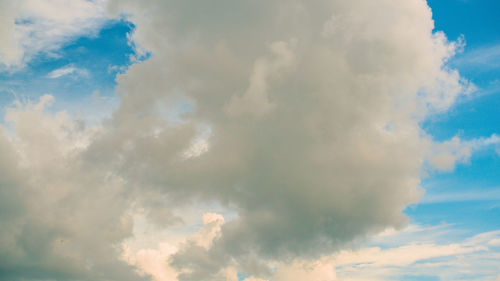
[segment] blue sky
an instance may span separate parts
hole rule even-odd
[[[49,49],[35,53],[19,68],[3,68],[0,72],[0,115],[4,116],[16,101],[35,104],[42,95],[50,94],[56,98],[54,104],[46,110],[49,115],[62,111],[68,112],[73,118],[83,120],[90,125],[99,125],[105,119],[110,118],[122,101],[115,93],[118,75],[125,74],[134,66],[146,62],[155,56],[154,51],[141,58],[136,49],[136,42],[141,43],[144,38],[133,36],[136,28],[135,18],[122,16],[117,18],[104,20],[92,28],[94,32],[82,32],[73,34]],[[408,248],[417,245],[436,246],[438,250],[451,250],[444,245],[457,246],[459,254],[441,256],[437,255],[394,267],[406,267],[389,280],[425,281],[446,280],[437,272],[421,273],[418,265],[428,262],[453,262],[463,254],[471,254],[475,258],[487,251],[480,249],[483,236],[496,235],[500,227],[500,144],[494,141],[488,144],[473,147],[471,154],[465,161],[457,163],[451,171],[426,170],[420,184],[425,190],[425,194],[418,203],[407,206],[404,210],[409,219],[409,225],[395,234],[391,232],[362,239],[360,253],[390,255],[391,249]],[[421,129],[437,143],[457,137],[464,143],[488,139],[500,133],[500,0],[428,0],[432,12],[436,31],[443,31],[450,41],[465,42],[464,48],[444,64],[446,69],[457,69],[462,77],[475,85],[476,90],[468,95],[460,96],[448,110],[429,114],[420,123]],[[195,224],[188,229],[201,228],[200,233],[207,235],[211,233],[209,227],[216,227],[219,231],[224,220],[209,211],[201,223],[199,217],[193,219],[194,214],[199,215],[201,207],[196,211],[186,213],[186,221]],[[286,69],[286,60],[280,61],[280,52],[285,53],[287,49],[281,45],[271,54],[279,57],[263,56],[255,63],[255,74],[250,80],[259,78],[258,69]],[[446,276],[458,276],[464,280],[493,280],[500,277],[500,266],[497,273],[493,265],[476,274],[472,272]],[[131,248],[144,244],[147,239],[159,240],[165,237],[177,241],[182,239],[173,234],[149,233],[145,228],[137,230],[137,241],[130,242]],[[190,149],[202,154],[210,148],[206,139],[208,134],[201,134]],[[349,278],[358,265],[347,263],[336,266],[337,276]],[[170,248],[160,243],[160,247],[147,253],[159,256],[164,259],[168,256],[162,250]],[[195,110],[196,106],[173,100],[174,106],[182,107],[176,111]],[[251,273],[237,271],[238,280],[251,280]],[[198,241],[200,234],[189,233],[188,241]],[[200,51],[195,58],[210,61],[209,57]],[[234,211],[226,211],[225,217],[238,218]],[[145,209],[133,216],[140,217],[146,213],[155,213]],[[241,66],[224,60],[221,65]],[[341,252],[349,260],[351,252]],[[490,259],[491,264],[500,264],[499,260]],[[218,213],[223,213],[221,206],[216,204]],[[147,196],[156,197],[155,189]],[[491,243],[493,249],[498,250],[499,245]],[[359,264],[371,263],[369,258]],[[148,45],[157,48],[156,41]],[[138,262],[133,265],[141,268],[142,264]],[[191,65],[187,65],[185,72],[189,72]],[[2,270],[0,266],[0,281],[2,280]],[[127,141],[119,144],[127,147]],[[367,271],[368,280],[371,273]]]
[[[437,140],[449,139],[454,136],[459,136],[463,139],[472,139],[500,133],[500,56],[498,52],[490,57],[487,65],[473,58],[488,55],[493,50],[500,50],[500,24],[498,14],[500,2],[484,0],[474,1],[438,0],[428,2],[433,12],[436,30],[444,31],[451,41],[463,35],[466,42],[465,49],[448,63],[452,67],[457,68],[463,76],[473,82],[478,87],[478,91],[458,101],[449,111],[431,116],[422,124],[423,129]],[[409,207],[406,212],[415,223],[434,224],[444,221],[468,232],[477,233],[500,228],[500,172],[500,156],[497,152],[498,146],[492,145],[474,154],[468,163],[460,165],[451,173],[433,173],[423,181],[423,186],[426,190],[426,198],[438,197],[445,202],[431,202]],[[471,194],[484,194],[484,196],[471,196]]]
[[[6,105],[11,104],[15,99],[37,101],[39,97],[45,94],[50,94],[56,97],[56,102],[50,109],[54,111],[64,110],[84,116],[89,115],[94,115],[105,112],[109,114],[117,103],[115,92],[115,79],[117,74],[125,72],[135,59],[135,52],[133,44],[127,36],[133,29],[133,24],[125,21],[111,20],[106,22],[96,34],[72,39],[67,42],[55,52],[36,54],[21,71],[5,72],[0,73],[0,84],[2,111],[2,115]],[[66,69],[71,71],[50,75]]]

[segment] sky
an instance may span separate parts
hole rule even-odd
[[[280,0],[188,2],[180,0],[19,0],[0,0],[0,227],[0,281],[102,281],[106,280],[197,281],[329,281],[500,280],[500,2],[495,0],[352,0],[284,1]]]

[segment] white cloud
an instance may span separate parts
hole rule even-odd
[[[462,55],[452,61],[453,64],[462,67],[469,67],[475,69],[479,69],[485,71],[489,71],[497,69],[499,67],[500,57],[500,45],[491,45],[489,46],[485,46],[478,48],[469,50]]]
[[[0,259],[2,266],[2,274],[0,280],[22,280],[28,275],[40,280],[72,280],[77,279],[96,280],[98,274],[116,280],[138,280],[132,268],[117,259],[119,253],[114,245],[131,235],[131,222],[123,211],[130,206],[123,196],[123,180],[109,171],[95,169],[82,162],[81,153],[86,150],[100,127],[87,127],[84,123],[74,119],[65,112],[47,113],[46,109],[54,99],[51,95],[43,95],[38,103],[20,102],[7,109],[6,122],[12,129],[8,131],[1,127],[0,146],[3,155],[0,164],[0,206],[1,211],[0,222]]]
[[[439,280],[495,280],[497,267],[495,261],[500,253],[500,248],[494,243],[499,237],[498,231],[484,233],[456,242],[446,242],[442,244],[430,241],[428,236],[416,235],[411,242],[407,242],[405,236],[406,229],[402,232],[396,232],[382,239],[389,243],[400,242],[399,246],[379,247],[369,247],[350,250],[344,250],[336,254],[324,257],[315,261],[297,261],[290,263],[280,263],[275,266],[275,270],[270,280],[286,281],[307,280],[377,281],[398,280],[406,276],[422,277],[426,276],[439,278]],[[420,232],[433,229],[434,227],[413,226],[406,228],[413,232],[418,229]],[[442,231],[441,235],[448,236],[449,234]],[[453,232],[457,229],[448,229]]]
[[[407,267],[419,261],[440,257],[444,257],[460,255],[486,250],[486,247],[464,247],[458,244],[441,245],[429,244],[411,244],[383,251],[380,247],[367,248],[353,252],[351,251],[341,251],[336,258],[336,265],[343,268],[341,269],[345,272],[355,272],[358,267],[385,267],[390,266]]]
[[[435,168],[442,171],[452,171],[457,163],[468,163],[473,151],[483,149],[496,144],[500,143],[500,137],[494,134],[486,138],[479,138],[466,141],[462,140],[458,137],[454,137],[450,140],[439,143],[432,143],[430,147],[430,151],[427,158],[430,164]]]
[[[289,265],[282,265],[278,267],[273,275],[272,280],[279,281],[299,281],[304,280],[327,281],[331,281],[338,280],[335,268],[332,264],[325,263],[321,260],[313,262],[297,262],[293,264]]]
[[[46,76],[49,78],[53,79],[72,74],[74,75],[81,76],[87,76],[89,75],[88,70],[75,67],[72,65],[68,65],[61,68],[52,71]]]
[[[176,249],[167,243],[160,243],[157,249],[142,249],[135,253],[131,252],[127,245],[124,245],[123,258],[127,263],[135,266],[141,274],[146,275],[146,274],[152,276],[155,281],[177,281],[177,272],[168,266],[167,262],[171,255],[176,252]]]
[[[218,238],[220,234],[221,228],[225,221],[223,216],[218,214],[212,213],[207,213],[203,215],[203,223],[204,227],[200,229],[200,231],[191,238],[194,243],[206,249],[210,248],[214,239]]]
[[[20,155],[24,158],[23,163],[33,164],[39,159],[42,166],[51,158],[55,159],[72,155],[76,155],[83,150],[90,144],[92,136],[97,130],[97,127],[91,128],[87,128],[77,120],[73,120],[71,116],[66,112],[62,111],[52,115],[45,113],[45,109],[53,103],[55,97],[47,94],[40,97],[39,103],[16,101],[15,106],[6,109],[5,119],[6,123],[14,127],[14,131],[12,137],[14,138],[13,145],[17,147]]]
[[[158,241],[158,245],[156,249],[134,249],[130,247],[135,243],[134,239],[130,240],[122,245],[123,249],[122,259],[128,263],[137,267],[138,271],[143,274],[151,275],[155,281],[177,281],[178,272],[173,268],[168,265],[168,261],[179,249],[183,243],[193,243],[198,246],[205,248],[209,248],[212,242],[220,233],[221,227],[224,222],[224,216],[214,213],[205,213],[203,216],[203,225],[196,233],[187,235],[177,242],[178,245],[172,245],[173,242],[166,242]],[[233,275],[234,272],[222,271],[223,275]]]
[[[469,86],[456,71],[445,66],[461,43],[449,42],[443,33],[435,33],[431,11],[424,0],[287,1],[278,0],[195,2],[176,0],[110,0],[109,11],[126,14],[137,28],[131,38],[139,47],[152,53],[150,59],[134,65],[117,77],[120,105],[110,119],[92,128],[63,112],[48,115],[44,110],[53,98],[45,96],[37,103],[20,104],[8,110],[7,120],[13,128],[8,138],[0,137],[0,210],[7,216],[0,216],[0,258],[18,281],[32,275],[40,279],[139,280],[136,270],[160,280],[234,280],[237,272],[250,275],[254,280],[272,278],[339,279],[357,264],[363,264],[357,278],[375,280],[408,270],[440,268],[428,259],[441,258],[462,266],[461,254],[477,261],[477,256],[496,245],[496,241],[459,243],[415,242],[386,249],[376,246],[348,252],[344,248],[390,227],[398,230],[408,222],[402,210],[421,197],[420,183],[426,160],[442,171],[452,169],[456,163],[466,162],[475,149],[498,142],[497,136],[465,142],[457,138],[438,144],[422,133],[419,123],[433,112],[446,110]],[[70,38],[94,31],[104,19],[104,1],[26,0],[9,7],[16,16],[7,18],[8,26],[1,35],[12,40],[0,45],[5,66],[21,65],[37,53],[54,51]],[[175,227],[202,204],[215,204],[236,215],[229,222],[214,213],[206,215],[200,231],[176,231]],[[147,234],[136,232],[141,222],[129,213],[139,210],[153,230]],[[48,74],[54,78],[79,71],[72,65]],[[187,101],[191,110],[180,110],[168,105]],[[127,264],[119,260],[123,242]]]
[[[478,276],[482,280],[493,280],[497,270],[495,261],[500,251],[494,244],[500,233],[496,231],[479,234],[461,241],[450,243],[450,232],[441,232],[442,237],[433,237],[447,242],[443,243],[429,242],[428,236],[415,236],[412,242],[398,246],[386,248],[372,247],[348,251],[343,251],[331,257],[331,263],[335,264],[340,280],[381,280],[396,279],[406,276],[428,276],[437,277],[441,280],[477,280]],[[397,232],[394,236],[389,237],[385,239],[396,241],[400,240]],[[452,231],[460,231],[455,229],[448,229]],[[401,242],[406,243],[406,239]]]
[[[270,78],[282,75],[286,70],[291,68],[294,62],[293,45],[295,44],[294,39],[291,43],[278,41],[271,44],[270,49],[275,57],[273,60],[268,60],[263,58],[256,60],[249,82],[249,87],[242,96],[236,95],[234,96],[225,108],[229,115],[252,114],[258,116],[268,113],[273,110],[274,105],[269,100],[268,85],[268,81]]]
[[[0,61],[4,64],[9,65],[13,64],[17,61],[22,57],[22,51],[18,45],[18,40],[19,35],[15,31],[15,16],[19,8],[19,3],[16,1],[2,0],[0,3],[0,38],[3,38],[0,41]]]
[[[141,237],[142,228],[132,235],[130,217],[125,213],[131,206],[119,199],[127,183],[101,169],[82,169],[79,155],[91,145],[93,137],[99,131],[95,128],[86,128],[75,122],[65,112],[52,115],[43,112],[53,101],[53,96],[45,95],[36,103],[19,103],[8,111],[6,120],[15,127],[8,140],[2,138],[0,147],[4,160],[0,164],[0,170],[3,174],[0,185],[4,202],[0,205],[4,213],[12,213],[19,205],[30,204],[23,208],[24,215],[17,215],[8,219],[2,218],[2,224],[8,226],[0,230],[0,246],[3,250],[0,259],[8,256],[10,261],[7,265],[11,268],[30,265],[31,261],[23,253],[30,256],[42,255],[45,261],[44,266],[50,273],[47,277],[55,278],[70,268],[73,277],[92,278],[94,270],[120,280],[135,280],[131,268],[123,267],[116,259],[120,252],[108,247],[123,242],[122,258],[144,277],[151,276],[157,281],[179,281],[178,276],[184,271],[169,265],[168,261],[194,246],[202,251],[213,248],[216,240],[221,238],[225,219],[219,214],[209,213],[203,214],[203,225],[196,233],[182,232],[174,236],[167,230],[164,235],[154,228],[150,236]],[[435,234],[450,237],[448,233],[440,230],[448,226],[422,227],[412,225],[400,231],[385,231],[380,239],[400,244],[387,247],[372,247],[341,251],[316,260],[299,259],[291,263],[278,260],[266,261],[273,270],[267,278],[252,276],[246,280],[268,280],[283,281],[306,280],[331,281],[336,280],[351,281],[386,280],[410,275],[419,276],[427,275],[438,276],[445,280],[476,280],[474,276],[481,275],[484,280],[493,280],[497,274],[496,260],[500,257],[500,231],[483,233],[464,240],[451,243],[435,242]],[[38,234],[52,228],[56,233],[36,237],[37,241],[42,238],[54,247],[49,250],[41,251],[11,241],[26,241],[29,229],[21,228],[21,237],[12,232],[15,223],[21,223],[27,227],[35,227]],[[236,272],[256,272],[254,261],[243,262],[235,260],[216,272],[215,279],[237,281]],[[4,189],[6,182],[13,183],[25,193],[37,194],[36,198],[17,198],[11,189]],[[17,160],[25,170],[16,171],[15,164]],[[106,174],[105,188],[101,190],[103,174]],[[43,276],[33,268],[30,274]],[[144,190],[136,198],[145,197]],[[403,237],[407,234],[413,235],[409,240]],[[483,143],[491,143],[491,139],[484,139]],[[89,203],[95,212],[89,212]],[[217,260],[204,262],[217,264]],[[2,166],[4,161],[8,162],[7,166]]]
[[[239,217],[223,225],[220,236],[209,250],[195,245],[188,246],[172,258],[172,265],[181,271],[180,280],[208,280],[234,262],[250,275],[263,278],[270,274],[265,260],[279,260],[285,257],[312,257],[338,250],[355,239],[381,231],[388,226],[402,227],[407,219],[401,212],[408,204],[416,202],[420,196],[419,183],[423,173],[422,164],[428,159],[439,168],[450,169],[458,162],[467,160],[472,150],[462,149],[456,139],[444,144],[433,142],[422,133],[419,123],[432,113],[446,110],[460,94],[467,93],[470,85],[454,70],[444,65],[462,46],[462,42],[449,42],[443,33],[435,32],[430,9],[424,1],[317,1],[313,2],[293,1],[285,5],[282,1],[222,2],[214,4],[179,1],[143,1],[113,0],[109,2],[110,12],[126,14],[137,27],[131,38],[137,46],[152,53],[147,61],[133,66],[117,79],[122,102],[113,119],[113,131],[96,142],[90,151],[105,163],[120,154],[124,157],[120,170],[123,177],[139,186],[153,186],[177,202],[191,198],[214,200],[237,210]],[[157,110],[158,104],[188,99],[194,110],[184,115],[181,123],[169,123]],[[178,155],[188,151],[198,137],[198,128],[203,125],[211,129],[209,145],[199,156],[180,160]],[[127,140],[130,149],[124,150],[115,144]]]

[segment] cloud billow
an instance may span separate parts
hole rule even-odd
[[[116,1],[109,2],[111,11],[127,14],[137,27],[132,37],[136,44],[153,53],[148,61],[133,66],[117,79],[122,101],[113,121],[116,130],[126,134],[134,149],[115,151],[126,159],[121,167],[127,180],[141,186],[154,186],[159,192],[175,198],[201,198],[208,201],[214,200],[236,211],[240,217],[223,225],[220,236],[208,250],[189,244],[173,257],[172,263],[181,273],[180,280],[210,280],[223,267],[235,261],[242,269],[253,260],[272,260],[314,257],[337,250],[357,238],[380,231],[389,226],[401,227],[407,221],[401,210],[418,199],[423,155],[429,141],[418,125],[429,113],[446,109],[465,88],[457,72],[445,68],[444,63],[455,52],[455,44],[448,42],[442,33],[434,33],[431,11],[423,0],[396,2],[390,1],[257,1],[245,2],[223,1],[192,3],[181,1]],[[181,116],[182,124],[170,124],[157,110],[159,103],[186,99],[194,109]],[[196,157],[179,160],[179,155],[196,136],[199,126],[209,126],[211,134],[207,139],[210,149]],[[103,137],[102,142],[124,141],[113,133]],[[99,140],[92,149],[99,151]]]
[[[213,241],[187,240],[168,260],[182,280],[219,280],[222,270],[232,267],[245,274],[267,278],[272,272],[268,262],[314,259],[344,248],[352,242],[390,227],[401,228],[408,222],[402,210],[419,199],[423,165],[433,141],[420,129],[419,123],[431,113],[446,110],[467,86],[455,70],[445,68],[445,63],[454,53],[457,46],[434,28],[430,7],[422,0],[395,1],[259,0],[255,1],[111,0],[107,3],[110,16],[124,15],[137,27],[131,37],[138,52],[151,52],[149,59],[133,65],[117,78],[117,93],[122,102],[111,119],[94,128],[85,127],[63,113],[49,116],[42,111],[51,98],[45,95],[38,104],[30,104],[9,109],[6,120],[14,126],[13,138],[0,138],[0,150],[4,156],[0,164],[0,194],[2,210],[0,236],[0,280],[22,280],[29,275],[37,279],[78,280],[142,280],[136,271],[119,260],[119,244],[133,236],[131,210],[141,209],[158,227],[168,227],[178,221],[178,208],[196,208],[197,203],[216,203],[237,214],[236,218],[225,221],[217,215],[210,215],[204,230]],[[334,276],[333,270],[320,267],[314,272]],[[454,159],[451,153],[445,164],[452,168]],[[12,169],[3,162],[16,163]]]

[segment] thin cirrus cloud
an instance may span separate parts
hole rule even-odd
[[[78,76],[84,76],[84,77],[89,75],[89,73],[86,69],[78,68],[72,65],[67,65],[67,66],[57,69],[54,70],[47,74],[47,77],[53,79],[59,78],[63,76],[71,75]]]
[[[500,188],[496,188],[491,188],[484,190],[478,190],[466,192],[444,193],[438,193],[428,196],[419,203],[423,204],[427,204],[449,202],[456,202],[479,201],[500,201]]]
[[[444,63],[453,57],[462,43],[449,41],[443,32],[435,32],[431,11],[424,0],[395,1],[284,1],[278,0],[198,2],[145,0],[73,1],[65,14],[63,1],[24,0],[15,5],[7,1],[0,2],[9,11],[0,46],[4,66],[21,65],[38,52],[55,52],[66,39],[95,31],[104,19],[124,17],[136,26],[130,37],[139,52],[145,50],[152,55],[116,75],[119,105],[102,124],[87,124],[64,111],[51,113],[47,110],[55,96],[43,95],[38,102],[16,102],[7,108],[0,144],[0,280],[142,280],[171,281],[236,280],[245,275],[248,280],[341,280],[359,264],[363,265],[356,280],[370,280],[415,274],[442,264],[421,265],[428,260],[442,258],[458,268],[461,255],[471,256],[496,249],[496,242],[426,243],[420,240],[386,249],[374,246],[349,251],[355,244],[389,228],[403,229],[409,220],[402,211],[422,197],[420,183],[430,162],[433,169],[448,171],[467,160],[476,149],[499,142],[496,136],[467,142],[456,138],[438,143],[421,131],[420,123],[435,112],[444,112],[469,90],[471,84]],[[71,64],[48,73],[48,79],[81,74],[86,71]],[[207,209],[200,225],[178,226],[203,208]],[[480,272],[493,280],[497,274],[490,265]],[[181,104],[190,110],[180,110],[171,105]]]
[[[468,51],[467,53],[452,61],[453,65],[460,67],[468,67],[472,68],[476,70],[487,71],[498,70],[500,63],[500,45],[493,45],[489,46],[485,46]]]
[[[410,243],[391,248],[369,247],[352,251],[342,251],[332,259],[337,267],[339,280],[389,280],[394,278],[421,277],[427,276],[431,280],[440,278],[436,280],[478,280],[476,276],[480,276],[481,280],[495,280],[496,270],[494,263],[500,252],[498,241],[499,235],[498,231],[477,234],[458,243],[436,243],[424,236],[417,237]],[[386,238],[398,241],[398,235]],[[448,235],[444,231],[442,235]]]

